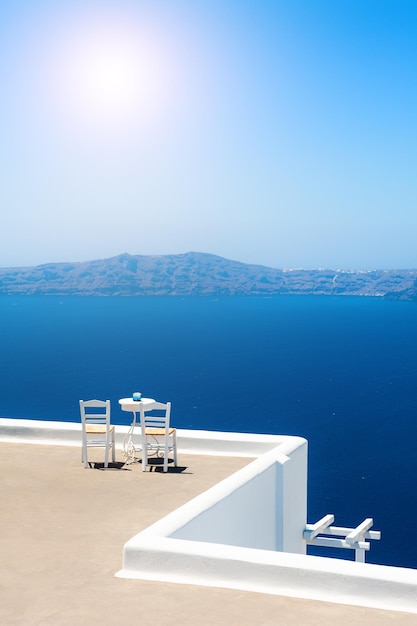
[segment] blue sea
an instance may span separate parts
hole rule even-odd
[[[136,391],[173,404],[172,421],[179,428],[301,435],[309,440],[308,521],[312,523],[328,513],[334,513],[336,525],[355,526],[367,517],[374,517],[374,529],[382,530],[382,540],[373,542],[366,562],[417,568],[417,544],[415,526],[417,499],[417,303],[358,297],[293,296],[204,298],[200,297],[0,297],[0,417],[79,421],[78,400],[96,397],[111,400],[113,422],[127,425],[131,417],[120,410],[117,400]],[[335,557],[352,558],[350,551],[339,550]]]

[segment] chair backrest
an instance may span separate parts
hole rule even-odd
[[[110,427],[110,400],[103,401],[94,399],[94,400],[85,401],[79,400],[81,419],[83,427],[87,425],[106,425],[107,429]]]
[[[147,428],[164,428],[168,432],[170,425],[171,402],[163,403],[155,401],[147,408],[143,408],[141,412],[141,425]]]

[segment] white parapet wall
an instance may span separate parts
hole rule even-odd
[[[306,441],[297,437],[278,437],[275,448],[267,451],[256,460],[132,538],[124,546],[123,569],[116,574],[121,577],[240,589],[250,591],[406,612],[417,613],[417,570],[390,567],[305,555],[305,543],[301,540],[306,513],[307,449]]]
[[[219,483],[151,527],[148,531],[153,535],[177,539],[267,550],[295,552],[304,555],[306,548],[303,533],[307,512],[307,441],[297,437],[288,437],[286,441]],[[124,554],[132,565],[132,555],[128,555],[129,547]],[[143,534],[139,533],[139,541],[143,540]]]
[[[123,569],[116,575],[122,577],[230,588],[368,607],[417,613],[417,570],[384,566],[306,555],[303,534],[307,520],[307,441],[299,437],[178,430],[178,448],[182,453],[258,457],[245,467],[130,539],[124,546]],[[0,441],[81,446],[81,427],[80,423],[70,423],[8,419],[2,418],[0,422]],[[117,446],[121,447],[129,427],[119,426],[115,428]]]
[[[270,435],[177,429],[177,441],[179,451],[183,453],[222,456],[257,457],[274,448],[289,437],[277,435]],[[0,418],[0,441],[50,445],[58,445],[81,446],[81,422],[69,422],[6,418]],[[124,440],[129,430],[129,426],[116,425],[116,448],[122,449]],[[134,436],[140,443],[140,429]]]
[[[124,567],[117,575],[122,577],[227,588],[350,605],[413,613],[417,613],[417,574],[415,570],[288,553],[169,538],[144,531],[125,544]]]

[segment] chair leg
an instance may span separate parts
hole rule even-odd
[[[104,467],[107,468],[108,468],[109,454],[109,442],[106,442],[105,451],[105,460]]]
[[[87,449],[87,445],[83,443],[82,446],[82,460],[84,467],[84,468],[88,468],[88,464]]]
[[[142,442],[142,471],[144,472],[146,471],[147,461],[147,455],[146,438],[145,441]]]
[[[114,464],[115,460],[115,432],[113,429],[112,436],[112,461]]]
[[[165,473],[168,471],[169,451],[169,445],[168,436],[165,437],[164,455],[164,459],[163,470]]]
[[[174,462],[174,466],[177,467],[177,445],[176,432],[174,432],[173,435],[173,444]]]

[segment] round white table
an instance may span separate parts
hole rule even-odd
[[[140,417],[138,421],[137,414],[144,410],[150,410],[152,405],[156,401],[152,398],[146,398],[142,397],[140,401],[132,399],[134,398],[131,397],[119,399],[119,403],[123,411],[132,412],[133,414],[133,420],[127,433],[123,441],[123,452],[127,462],[131,462],[135,461],[135,452],[142,449],[139,447],[135,447],[133,441],[133,434],[136,426],[140,426]]]

